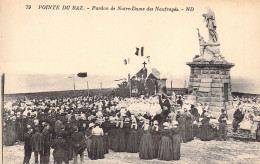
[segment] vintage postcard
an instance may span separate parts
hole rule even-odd
[[[260,2],[256,0],[249,1],[235,0],[219,1],[197,0],[162,0],[158,1],[138,0],[48,0],[14,0],[10,1],[0,0],[0,42],[1,104],[1,138],[2,152],[1,164],[24,163],[58,164],[63,163],[107,163],[111,164],[122,163],[246,163],[260,163],[260,65],[259,49],[260,39]]]

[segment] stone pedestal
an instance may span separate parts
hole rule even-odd
[[[231,93],[231,83],[230,70],[234,65],[233,63],[229,63],[224,60],[218,61],[214,60],[210,61],[197,61],[193,60],[192,62],[185,63],[190,66],[191,70],[190,74],[189,87],[192,91],[192,94],[196,96],[196,102],[199,102],[204,105],[209,104],[209,109],[213,112],[220,112],[221,108],[226,108],[227,110],[232,108],[232,101],[233,101]]]

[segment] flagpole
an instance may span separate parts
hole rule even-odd
[[[100,92],[102,95],[102,80],[101,78],[100,85]]]
[[[171,77],[171,93],[172,91],[172,75]]]
[[[73,74],[73,81],[74,93],[75,91],[75,79]]]
[[[131,77],[129,72],[128,77],[129,86],[130,96],[131,99],[132,90],[131,92],[131,80],[130,76]]]
[[[87,84],[88,96],[89,98],[89,88],[88,81],[87,79]]]

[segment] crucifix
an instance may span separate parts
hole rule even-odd
[[[146,64],[147,64],[144,60],[144,63],[141,63],[144,65],[144,69]]]

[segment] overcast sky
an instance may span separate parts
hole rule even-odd
[[[151,56],[151,65],[156,68],[169,79],[172,76],[189,77],[190,69],[185,63],[192,60],[195,55],[200,53],[196,27],[199,28],[204,38],[208,38],[208,33],[201,15],[206,12],[205,7],[210,6],[215,13],[221,53],[225,56],[226,60],[237,65],[231,69],[231,76],[253,79],[259,79],[260,63],[259,51],[260,35],[260,3],[256,1],[247,2],[239,1],[217,3],[209,2],[196,4],[191,2],[181,3],[170,1],[163,1],[151,3],[147,1],[130,2],[122,1],[115,3],[104,1],[92,1],[91,5],[88,1],[23,1],[16,3],[5,1],[0,1],[1,11],[0,20],[1,43],[0,47],[1,55],[0,65],[1,72],[5,72],[7,77],[7,92],[25,92],[29,90],[22,87],[32,85],[26,80],[20,80],[31,74],[49,76],[49,80],[58,74],[67,75],[84,71],[94,78],[93,83],[101,76],[111,76],[111,86],[115,78],[126,77],[129,70],[132,76],[141,68],[146,56]],[[60,4],[64,3],[83,4],[85,8],[94,6],[116,6],[120,5],[130,7],[134,5],[138,7],[176,7],[180,9],[190,5],[196,9],[192,12],[152,12],[130,11],[93,11],[89,10],[81,11],[45,11],[35,9],[38,4]],[[33,87],[38,91],[54,90],[61,82],[52,82],[43,88],[43,85],[35,86],[39,82],[34,82]],[[144,47],[144,58],[134,56],[136,47]],[[130,57],[130,67],[124,65],[123,60]],[[26,3],[32,4],[32,10],[24,10]],[[81,86],[86,82],[79,82]],[[43,81],[36,78],[34,80]]]

